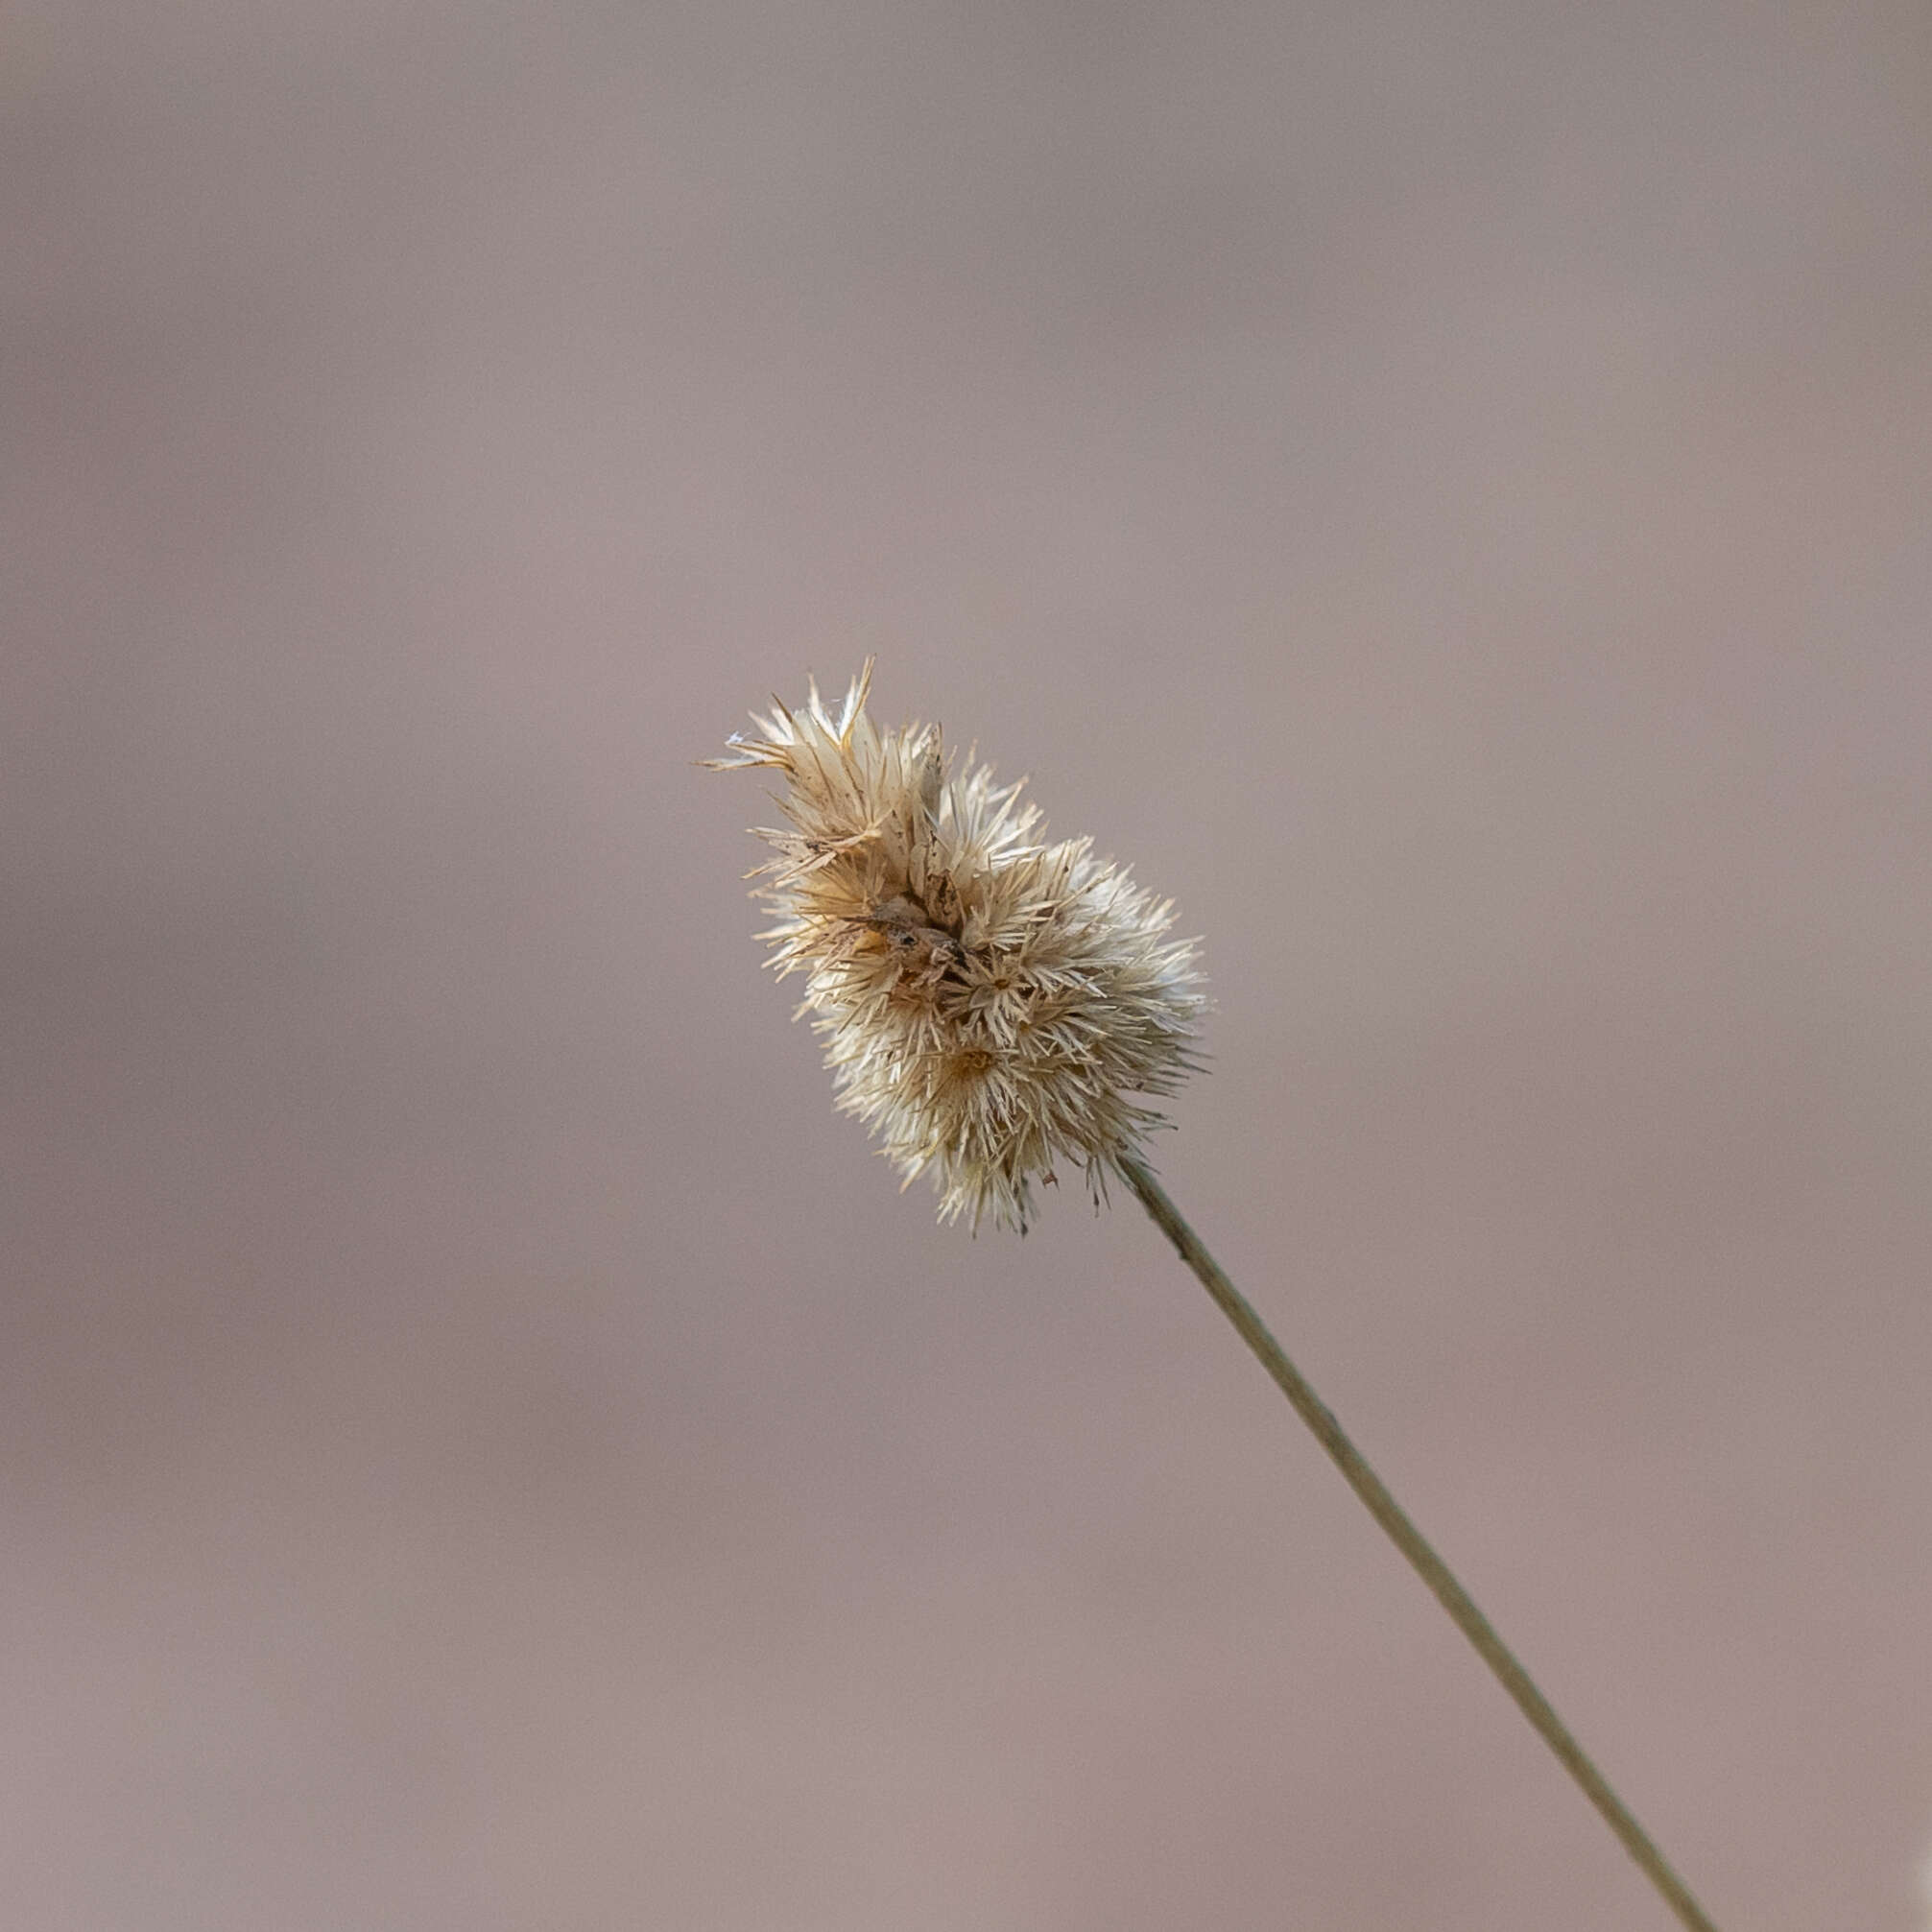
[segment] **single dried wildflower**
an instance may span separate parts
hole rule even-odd
[[[1037,812],[983,767],[949,774],[938,728],[915,725],[881,734],[866,715],[870,660],[833,716],[814,686],[801,713],[779,704],[711,768],[773,767],[786,775],[785,828],[761,831],[779,856],[753,875],[779,920],[767,934],[779,975],[801,971],[843,1107],[868,1122],[907,1178],[934,1171],[944,1219],[984,1216],[1025,1230],[1036,1180],[1051,1181],[1056,1158],[1081,1161],[1097,1200],[1113,1175],[1136,1196],[1364,1503],[1688,1932],[1716,1932],[1713,1923],[1515,1658],[1153,1176],[1140,1143],[1161,1118],[1133,1096],[1167,1094],[1193,1067],[1203,998],[1193,942],[1167,939],[1172,913],[1080,840],[1044,844]]]
[[[779,975],[801,972],[842,1109],[864,1120],[907,1180],[933,1173],[942,1220],[991,1218],[1023,1231],[1034,1211],[1034,1182],[1054,1181],[1056,1161],[1080,1164],[1097,1200],[1161,1117],[1137,1097],[1169,1094],[1198,1062],[1195,1050],[1204,1005],[1194,942],[1168,939],[1173,909],[1091,852],[1090,839],[1045,843],[1037,808],[1019,802],[1020,782],[997,785],[989,766],[951,771],[936,726],[879,731],[865,710],[873,665],[869,660],[835,711],[827,711],[814,682],[801,711],[779,704],[711,768],[773,767],[786,775],[785,828],[758,830],[779,856],[752,875],[778,921],[766,933]]]

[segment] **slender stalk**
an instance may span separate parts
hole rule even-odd
[[[1599,1771],[1452,1572],[1407,1515],[1246,1299],[1236,1290],[1151,1173],[1138,1159],[1122,1158],[1119,1168],[1151,1215],[1300,1415],[1361,1500],[1426,1585],[1688,1931],[1717,1932],[1710,1919]]]

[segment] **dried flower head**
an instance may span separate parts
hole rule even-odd
[[[990,767],[950,774],[936,726],[879,732],[864,710],[873,665],[869,661],[833,715],[813,687],[801,712],[779,704],[711,768],[775,767],[786,775],[785,829],[759,829],[780,856],[752,875],[779,921],[766,933],[778,974],[807,974],[806,1011],[824,1040],[841,1108],[864,1120],[907,1179],[933,1170],[943,1220],[986,1215],[1023,1231],[1033,1212],[1033,1181],[1053,1181],[1056,1158],[1081,1162],[1097,1200],[1109,1174],[1162,1118],[1131,1096],[1169,1094],[1198,1062],[1193,1050],[1205,1003],[1192,941],[1168,941],[1172,908],[1133,884],[1124,870],[1091,857],[1089,840],[1042,843],[1038,811],[1017,802],[1021,784],[995,785]]]

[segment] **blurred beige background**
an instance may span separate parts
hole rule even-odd
[[[694,770],[753,704],[879,656],[878,712],[938,718],[1179,901],[1214,977],[1213,1070],[1179,1103],[1166,1178],[1728,1928],[1907,1931],[1932,1834],[1932,18],[1922,5],[642,5],[51,3],[8,10],[0,50],[6,655],[0,845],[6,1253],[0,1386],[0,1917],[33,1932],[1602,1932],[1664,1924],[1659,1907],[1140,1216],[1061,1196],[1027,1241],[939,1230],[846,1122],[750,935],[759,785]]]

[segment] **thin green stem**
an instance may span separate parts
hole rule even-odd
[[[1246,1299],[1234,1287],[1151,1173],[1140,1161],[1130,1157],[1120,1161],[1121,1171],[1151,1215],[1300,1415],[1362,1501],[1491,1669],[1688,1932],[1716,1932],[1715,1925],[1582,1748],[1548,1701],[1445,1563],[1407,1515]]]

